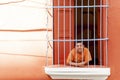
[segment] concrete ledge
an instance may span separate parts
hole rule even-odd
[[[45,73],[50,76],[51,76],[52,79],[86,79],[90,80],[88,79],[93,80],[106,80],[110,74],[110,68],[104,67],[98,67],[100,66],[94,67],[93,66],[85,67],[87,66],[83,67],[77,67],[63,66],[58,66],[54,65],[52,66],[46,66],[45,69]]]

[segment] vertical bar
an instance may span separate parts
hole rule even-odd
[[[58,44],[58,67],[60,63],[60,38],[59,40],[60,35],[59,37],[60,31],[59,32],[60,24],[60,9],[58,7],[58,42],[57,40]],[[58,0],[58,6],[60,6],[60,1]]]
[[[108,8],[107,6],[106,9],[106,38],[108,38]],[[108,67],[108,41],[106,39],[106,67]],[[106,0],[106,5],[108,6],[108,0]]]
[[[83,7],[81,7],[81,41],[83,45],[83,30],[84,32],[83,27]],[[83,50],[82,52],[82,63],[84,59],[83,54]],[[83,0],[81,0],[81,6],[83,6]]]
[[[65,16],[66,18],[65,11],[65,7],[66,9],[65,5],[65,3],[66,5],[65,0],[64,1],[64,21],[63,19],[64,23],[64,67],[65,65],[65,59],[66,61],[65,54],[66,50],[65,49],[65,40],[66,34],[65,36],[66,31],[66,27],[65,29],[66,25],[65,25],[66,21],[65,18],[66,20]]]
[[[88,35],[87,33],[88,39],[88,51],[89,49],[89,40],[90,42],[89,37],[89,10],[90,12],[89,7],[89,0],[88,1],[88,14],[87,25],[87,29],[88,29],[87,31]],[[88,68],[89,66],[89,61],[88,63]],[[89,53],[87,54],[89,55]],[[89,60],[89,56],[88,57]]]
[[[68,51],[71,51],[71,41],[72,41],[71,38],[72,37],[71,34],[72,34],[71,31],[72,25],[71,27],[72,23],[71,19],[72,20],[71,18],[72,10],[73,9],[70,8],[69,9],[70,13],[69,11],[69,19],[70,17],[69,22],[70,26],[69,30],[70,34],[69,32],[70,38],[69,37],[70,41],[69,44],[70,42],[69,47],[70,45],[70,50]],[[71,0],[69,2],[69,4],[71,8],[71,1]],[[70,56],[70,60],[71,62],[71,58]],[[70,55],[71,57],[71,54]],[[71,64],[70,65],[71,67]]]
[[[79,7],[76,7],[76,26],[75,24],[76,28],[76,34],[75,32],[76,37],[75,41],[77,45],[77,8]],[[77,6],[77,2],[79,1],[75,0],[76,1],[75,5]],[[76,53],[76,58],[77,60],[77,56],[78,56]],[[77,51],[77,50],[76,49],[76,51]],[[77,62],[76,61],[76,63],[77,63]],[[76,66],[77,66],[77,65],[76,64]]]
[[[96,65],[96,41],[95,43],[96,36],[95,38],[96,34],[95,35],[96,31],[96,20],[95,22],[96,18],[95,15],[96,17],[95,11],[96,7],[95,9],[96,4],[96,0],[94,0],[94,68]]]
[[[48,15],[46,10],[46,26],[47,30],[46,34],[47,44],[46,48],[47,46],[46,50],[47,48],[46,53],[46,66],[48,66],[48,40],[49,42],[48,37]],[[47,5],[48,0],[46,0],[46,7]]]
[[[54,62],[53,58],[53,54],[52,55],[52,66]],[[52,7],[54,5],[53,2],[54,4],[53,0],[51,0]],[[53,26],[54,23],[53,22],[54,22],[52,17],[52,25]],[[52,15],[54,11],[53,12],[54,8],[52,8]],[[54,29],[53,27],[52,27],[52,34]],[[53,49],[52,52],[53,53]],[[53,42],[52,43],[53,45]]]
[[[47,48],[46,53],[46,66],[48,66],[48,41],[47,39],[47,43],[46,50]],[[46,37],[47,37],[47,36],[46,35]]]
[[[100,0],[100,39],[102,38],[102,0]],[[100,40],[100,63],[101,68],[102,66],[102,40]]]

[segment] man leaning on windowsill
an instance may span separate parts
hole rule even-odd
[[[67,60],[67,64],[72,66],[76,66],[80,67],[85,65],[89,63],[90,60],[91,62],[92,58],[89,50],[85,47],[84,46],[81,42],[77,42],[75,46],[76,47],[72,49],[69,54]]]

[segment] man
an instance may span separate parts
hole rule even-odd
[[[85,49],[84,45],[80,42],[76,43],[76,44],[75,48],[72,49],[68,56],[67,60],[67,64],[73,66],[83,66],[89,63],[89,61],[91,61],[92,60],[90,52],[86,47]]]

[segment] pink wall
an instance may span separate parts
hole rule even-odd
[[[29,56],[25,56],[21,55],[23,56],[17,55],[10,55],[0,54],[0,80],[52,80],[45,74],[44,69],[46,58],[44,57],[37,57]],[[48,58],[49,61],[51,61],[51,58]]]
[[[109,39],[108,43],[108,47],[109,61],[108,59],[109,63],[108,61],[109,66],[111,69],[111,74],[108,80],[119,80],[120,78],[120,62],[119,64],[120,58],[120,1],[118,0],[109,0],[109,8],[108,21],[109,19],[108,24],[108,32],[109,30],[108,35]]]

